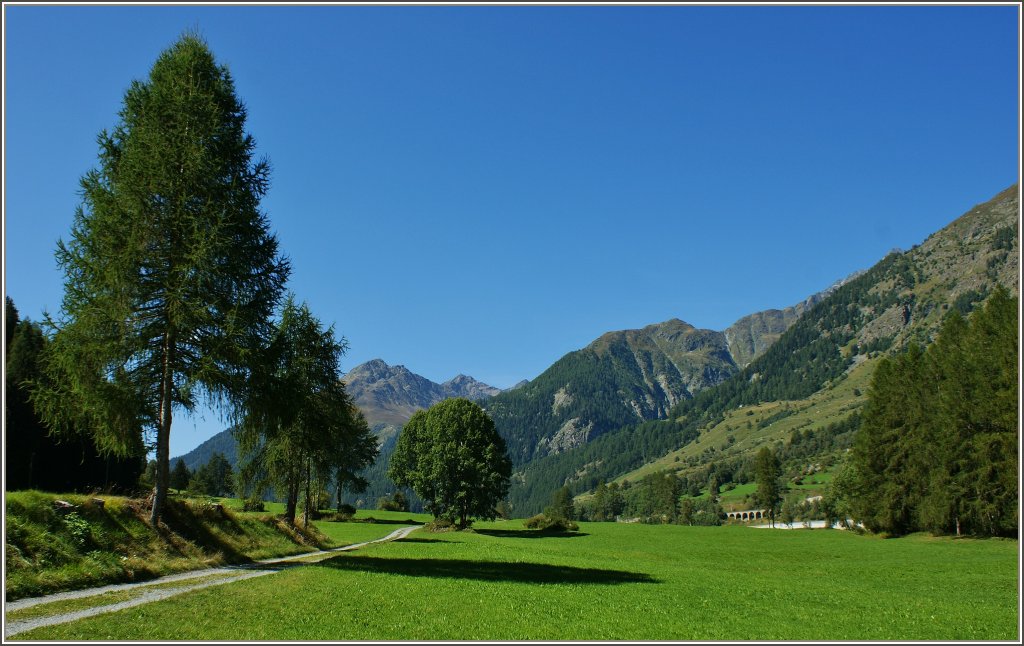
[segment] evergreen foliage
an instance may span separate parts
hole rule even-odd
[[[417,411],[405,425],[389,462],[388,477],[398,485],[411,487],[424,501],[426,508],[436,518],[466,529],[472,517],[492,520],[497,516],[496,505],[507,493],[511,467],[504,441],[495,429],[493,421],[478,405],[462,397],[442,401],[425,411]]]
[[[188,489],[191,493],[218,497],[231,496],[235,487],[235,476],[233,468],[224,455],[220,453],[214,453],[210,460],[199,468],[186,482]],[[172,474],[172,483],[181,465],[185,463],[178,461]],[[187,474],[187,466],[184,470]]]
[[[779,459],[769,447],[762,447],[755,458],[756,490],[754,496],[755,505],[765,510],[769,519],[769,524],[773,526],[782,500],[782,486],[779,481],[782,474]]]
[[[965,321],[955,309],[947,318],[937,341],[925,351],[913,345],[906,353],[882,362],[875,373],[861,429],[854,443],[849,474],[844,477],[845,488],[835,494],[845,499],[855,518],[861,519],[869,529],[897,535],[920,530],[987,536],[1015,536],[1018,529],[1018,319],[1017,299],[998,286],[985,305]]]
[[[606,481],[642,465],[648,461],[695,439],[700,434],[695,427],[670,421],[651,421],[627,426],[605,434],[573,450],[537,459],[523,466],[515,478],[515,484],[509,492],[509,501],[517,517],[540,511],[547,502],[551,491],[568,484],[575,495],[593,489],[602,480]],[[569,483],[565,474],[576,474]]]
[[[553,492],[550,505],[545,509],[544,514],[550,518],[557,519],[563,519],[571,521],[576,519],[576,512],[573,497],[571,492],[566,485]]]
[[[99,134],[99,165],[81,178],[83,202],[75,214],[70,241],[59,241],[56,256],[66,280],[60,318],[46,321],[55,334],[43,360],[46,377],[33,392],[37,407],[53,431],[65,434],[75,427],[92,432],[101,450],[121,455],[140,455],[142,433],[155,437],[157,470],[151,521],[159,522],[169,481],[169,440],[174,409],[194,410],[200,397],[229,410],[239,401],[271,327],[269,320],[289,272],[289,263],[278,255],[277,242],[259,205],[269,186],[269,162],[253,160],[255,141],[245,131],[246,112],[227,69],[217,64],[205,42],[187,33],[158,57],[146,81],[133,81],[125,95],[117,126]]]
[[[179,459],[175,463],[170,476],[169,486],[180,491],[187,489],[192,478],[193,474],[184,461]]]
[[[321,492],[338,472],[355,472],[373,461],[377,453],[376,441],[362,415],[351,401],[339,376],[340,359],[347,347],[346,342],[336,340],[333,326],[325,329],[305,303],[298,305],[290,294],[284,302],[276,332],[266,354],[266,360],[254,374],[245,405],[246,417],[236,428],[245,481],[258,491],[268,484],[275,486],[285,502],[285,519],[293,525],[300,494],[304,496],[306,524],[319,505]]]
[[[21,320],[13,302],[8,296],[5,300],[6,349],[5,356],[4,436],[6,460],[4,471],[7,491],[34,489],[65,492],[101,490],[134,493],[144,466],[144,458],[138,455],[123,457],[101,453],[90,434],[78,433],[76,428],[58,437],[50,433],[31,399],[31,384],[40,380],[41,358],[48,341],[39,325],[28,319]]]

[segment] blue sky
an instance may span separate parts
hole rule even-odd
[[[80,178],[97,160],[96,134],[115,125],[123,93],[185,29],[198,28],[221,63],[228,65],[249,111],[248,128],[275,169],[265,209],[294,268],[289,287],[350,343],[345,370],[376,356],[440,382],[462,372],[502,388],[536,376],[561,356],[610,330],[633,328],[674,318],[719,331],[747,313],[791,305],[854,271],[869,267],[894,247],[907,248],[1019,179],[1018,8],[1014,6],[452,7],[4,6],[4,253],[5,290],[25,317],[59,310],[63,287],[53,257],[56,241],[69,233]],[[172,454],[182,454],[222,428],[214,417],[180,423],[172,434]]]

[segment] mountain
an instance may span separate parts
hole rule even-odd
[[[851,441],[873,368],[883,356],[902,351],[910,344],[930,344],[947,314],[955,309],[966,314],[982,303],[997,283],[1019,294],[1019,191],[1015,185],[986,202],[975,207],[909,251],[893,251],[868,270],[841,283],[798,315],[785,331],[759,354],[757,336],[770,343],[774,330],[788,322],[786,313],[747,316],[731,328],[732,348],[753,349],[753,359],[722,382],[678,401],[663,421],[634,420],[564,452],[534,452],[529,463],[519,463],[510,496],[516,514],[532,514],[546,503],[552,491],[567,483],[578,493],[592,489],[599,481],[627,477],[633,480],[651,464],[681,474],[704,472],[714,464],[724,475],[742,469],[756,450],[768,442],[789,449],[781,432],[815,433],[832,438],[813,451],[800,454],[807,460]],[[491,400],[489,407],[502,402],[503,395]]]
[[[730,353],[736,365],[741,368],[745,367],[762,354],[805,312],[844,284],[864,272],[857,272],[835,283],[825,290],[809,297],[800,303],[782,310],[772,309],[752,314],[741,318],[724,331]]]
[[[502,391],[461,373],[440,385],[412,372],[402,365],[390,366],[378,358],[352,368],[344,378],[347,390],[382,443],[397,436],[400,427],[416,410],[425,409],[446,398],[461,397],[476,401],[492,397]],[[223,452],[232,464],[236,463],[237,450],[229,429],[215,435],[192,451],[172,460],[184,459],[190,470],[207,462],[214,452]]]
[[[189,452],[181,456],[172,458],[169,463],[172,470],[177,461],[183,460],[188,468],[193,472],[198,468],[208,462],[214,453],[222,453],[233,466],[237,463],[237,444],[229,429],[216,434]]]
[[[447,398],[461,397],[476,401],[497,395],[501,390],[478,381],[471,377],[461,374],[441,384],[436,383],[412,372],[402,365],[390,366],[381,359],[374,359],[353,368],[344,378],[347,390],[372,427],[381,424],[399,426],[409,419],[415,411],[428,408],[434,404]]]
[[[608,332],[584,348],[565,355],[534,380],[494,396],[484,404],[507,443],[514,464],[522,464],[544,456],[574,449],[613,429],[650,420],[665,419],[673,407],[701,391],[720,384],[761,355],[802,314],[841,285],[842,281],[792,307],[747,315],[722,332],[697,328],[677,318],[640,329]]]

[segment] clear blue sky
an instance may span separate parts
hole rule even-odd
[[[260,152],[273,162],[273,185],[263,205],[294,268],[289,287],[351,343],[344,369],[378,356],[439,382],[462,372],[502,388],[536,376],[561,356],[610,330],[633,328],[673,318],[720,331],[748,312],[791,305],[858,269],[868,268],[894,247],[907,248],[1017,180],[1019,153],[1018,7],[808,7],[254,7],[38,7],[5,5],[4,286],[24,317],[59,310],[63,288],[53,257],[56,241],[69,233],[81,175],[97,163],[96,133],[115,124],[123,93],[185,29],[198,28],[234,77]],[[181,454],[223,427],[210,417],[176,425],[171,454]]]

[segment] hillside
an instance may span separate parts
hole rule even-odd
[[[1019,248],[1018,222],[1019,200],[1016,185],[973,209],[907,252],[893,252],[870,269],[841,284],[805,311],[771,346],[726,381],[677,403],[666,421],[634,422],[606,433],[589,444],[562,453],[542,456],[517,470],[511,497],[516,513],[530,514],[544,506],[551,491],[567,482],[579,493],[592,488],[598,481],[637,476],[654,470],[643,466],[654,463],[681,474],[722,462],[720,436],[713,436],[710,448],[704,438],[744,408],[744,415],[774,402],[785,404],[776,421],[791,416],[802,421],[802,430],[817,430],[848,417],[860,407],[864,388],[842,390],[848,397],[832,398],[832,408],[843,415],[822,416],[810,405],[856,373],[862,379],[876,357],[901,350],[909,343],[930,343],[946,314],[953,309],[966,313],[981,303],[997,282],[1018,294]],[[765,441],[780,442],[788,425],[777,425],[761,418],[756,429],[733,429],[733,445],[725,456],[736,461],[747,458]]]
[[[862,273],[858,271],[847,278],[837,282],[825,290],[809,297],[796,305],[779,310],[773,309],[755,313],[741,318],[724,331],[729,351],[736,365],[741,368],[745,367],[762,354],[805,312],[844,284]]]
[[[760,355],[808,309],[838,288],[842,281],[796,305],[780,310],[770,310],[747,315],[722,332],[697,328],[677,318],[640,329],[606,333],[581,350],[568,353],[532,381],[495,396],[484,404],[508,444],[513,463],[519,464],[579,447],[607,432],[632,424],[667,418],[671,409],[699,392],[724,382]]]

